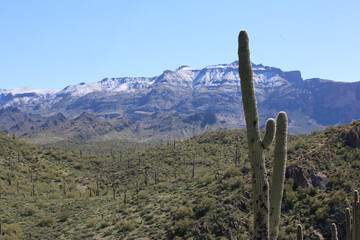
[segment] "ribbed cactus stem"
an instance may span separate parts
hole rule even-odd
[[[300,224],[298,224],[297,229],[297,240],[303,240],[303,236],[302,225]]]
[[[249,153],[249,157],[251,162],[252,184],[253,201],[254,221],[254,239],[268,239],[269,219],[268,211],[269,207],[269,189],[265,165],[265,161],[263,151],[263,145],[260,136],[257,107],[257,102],[255,96],[252,65],[250,60],[249,39],[246,31],[241,31],[238,38],[239,73],[240,77],[242,97],[244,111],[247,130],[247,136]]]
[[[270,239],[276,240],[278,236],[280,222],[281,204],[282,199],[283,195],[283,191],[285,175],[285,170],[287,154],[287,127],[288,121],[287,116],[285,112],[280,112],[277,117],[276,130],[275,140],[274,159],[274,163],[273,170],[271,191],[270,204]]]
[[[247,135],[249,154],[249,158],[251,162],[252,186],[254,220],[253,231],[254,229],[254,239],[269,239],[269,186],[265,166],[264,149],[268,147],[272,142],[275,130],[275,125],[273,120],[269,120],[267,123],[265,136],[263,142],[260,137],[257,107],[257,102],[255,96],[255,92],[253,78],[253,72],[250,58],[249,39],[246,31],[241,31],[238,38],[239,73],[240,77],[243,106],[245,115],[245,120],[247,128]]]
[[[338,240],[338,236],[336,224],[334,223],[332,223],[331,230],[331,240]]]
[[[348,208],[346,208],[346,240],[352,240],[351,233],[351,218],[350,209]]]

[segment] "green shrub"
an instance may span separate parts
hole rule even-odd
[[[149,194],[145,191],[139,191],[135,196],[134,194],[134,199],[137,201],[145,201],[149,200]]]
[[[17,236],[21,234],[22,233],[22,229],[20,225],[16,223],[12,223],[14,224],[10,224],[6,226],[4,226],[2,230],[4,235],[11,235],[9,236],[17,235]],[[14,238],[16,239],[15,236]],[[13,239],[12,237],[11,239]]]
[[[54,224],[56,221],[56,219],[50,216],[43,215],[45,216],[42,216],[38,225],[42,227],[46,226],[50,226]]]
[[[170,183],[168,182],[160,182],[155,186],[159,189],[162,190],[169,189],[170,187]]]
[[[127,213],[128,209],[129,209],[127,205],[123,203],[122,203],[118,205],[117,212],[122,213]]]
[[[61,197],[62,196],[58,193],[51,193],[47,196],[51,199],[60,199]]]
[[[191,217],[193,215],[193,211],[192,209],[185,206],[181,206],[177,208],[176,209],[173,213],[173,218],[176,220],[182,219],[186,217]]]
[[[198,181],[200,185],[205,186],[213,182],[214,178],[214,175],[209,173],[204,174],[203,176],[199,177]]]
[[[174,234],[179,236],[183,236],[192,228],[192,224],[193,224],[191,220],[190,219],[186,217],[187,218],[181,219],[179,220],[174,223],[174,227],[173,228]]]
[[[86,220],[86,227],[88,228],[92,228],[96,227],[98,220],[99,219],[94,218],[90,218]]]
[[[30,204],[26,204],[28,205],[25,205],[22,213],[23,216],[31,216],[35,214],[39,211],[38,207]]]
[[[121,220],[119,223],[118,227],[117,229],[121,232],[130,232],[135,229],[135,223],[133,221],[127,220]]]
[[[62,222],[63,222],[67,221],[70,216],[70,214],[69,210],[63,208],[62,210],[61,208],[61,211],[58,216],[59,217],[59,221]]]
[[[226,170],[224,174],[224,178],[228,178],[236,176],[241,176],[242,174],[242,173],[239,168],[237,168],[233,166],[231,167],[230,167]]]
[[[194,211],[197,217],[201,217],[203,216],[209,211],[213,208],[216,203],[216,200],[214,198],[204,197],[199,201],[201,202],[194,207]]]

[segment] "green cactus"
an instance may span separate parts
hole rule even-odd
[[[302,225],[300,224],[298,224],[297,229],[297,240],[303,240],[303,236]]]
[[[146,169],[145,172],[145,178],[144,182],[147,187],[148,185],[148,173]]]
[[[192,178],[194,178],[195,174],[195,161],[193,158],[192,167]]]
[[[346,239],[348,240],[352,239],[353,240],[359,240],[360,238],[360,207],[359,194],[357,190],[355,190],[354,193],[354,199],[352,205],[352,223],[351,225],[350,213],[350,209],[346,209]]]
[[[239,166],[240,164],[240,162],[241,154],[238,146],[236,146],[234,159],[235,167]]]
[[[287,116],[285,112],[280,112],[277,118],[275,139],[274,160],[271,191],[270,202],[270,239],[277,239],[279,229],[281,208],[281,202],[283,195],[283,191],[285,175],[285,169],[287,154]]]
[[[280,217],[281,205],[281,201],[283,190],[284,174],[286,158],[287,124],[287,117],[285,112],[280,112],[278,116],[277,121],[275,155],[272,185],[273,187],[270,204],[269,203],[269,185],[265,165],[264,150],[268,148],[273,140],[275,132],[275,123],[274,119],[269,119],[266,124],[266,132],[262,141],[260,135],[257,108],[257,102],[255,96],[252,67],[250,59],[249,39],[246,31],[241,31],[238,40],[239,72],[241,84],[242,99],[247,129],[247,136],[249,153],[249,157],[251,161],[252,185],[254,220],[254,224],[253,228],[254,234],[254,239],[277,239]]]
[[[346,240],[352,240],[351,235],[351,218],[350,209],[348,208],[346,208]]]
[[[331,239],[334,240],[338,240],[338,237],[337,228],[335,223],[332,223],[331,230]]]

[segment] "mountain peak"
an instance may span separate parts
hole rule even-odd
[[[97,119],[98,117],[95,115],[91,113],[87,112],[82,112],[79,116],[74,119],[75,120],[77,121],[82,120],[89,120],[93,121]]]

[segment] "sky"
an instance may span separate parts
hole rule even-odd
[[[251,59],[253,63],[280,68],[285,71],[300,70],[304,79],[317,77],[331,80],[352,82],[360,80],[359,70],[360,60],[360,1],[334,0],[270,1],[230,0],[175,0],[67,0],[55,1],[43,0],[0,0],[0,89],[8,89],[27,87],[38,89],[62,89],[67,86],[84,82],[90,83],[113,77],[151,77],[159,75],[165,70],[173,70],[185,64],[193,68],[202,68],[210,65],[227,64],[237,60],[237,37],[240,30],[247,30],[250,38]]]

